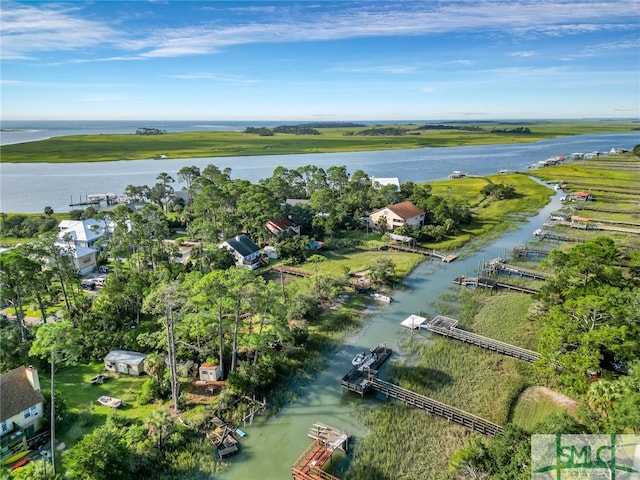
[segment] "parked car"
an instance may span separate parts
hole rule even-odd
[[[96,288],[96,284],[94,281],[90,280],[86,280],[86,281],[81,282],[81,287],[86,290],[95,290]]]
[[[100,273],[106,274],[111,272],[111,270],[108,266],[104,265],[97,267],[97,272]]]

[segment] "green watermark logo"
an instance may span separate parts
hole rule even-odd
[[[598,479],[617,480],[640,480],[640,435],[581,435],[558,434],[554,435],[531,435],[532,480],[594,480]]]

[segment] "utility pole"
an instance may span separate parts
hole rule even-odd
[[[55,356],[54,349],[52,349],[51,354],[51,402],[50,400],[51,418],[50,420],[51,424],[51,436],[50,440],[51,446],[51,461],[53,476],[54,479],[56,475],[55,444],[55,378],[54,380],[55,372],[55,364],[54,360]]]

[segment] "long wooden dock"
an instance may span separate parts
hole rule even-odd
[[[450,254],[445,254],[437,251],[433,249],[427,249],[419,247],[402,245],[396,244],[387,244],[386,247],[391,250],[394,250],[421,254],[429,257],[438,259],[445,263],[449,263],[453,261],[458,258],[458,255]]]
[[[350,434],[330,426],[317,421],[310,429],[308,436],[314,439],[313,443],[309,445],[292,466],[292,478],[296,480],[338,480],[338,478],[323,470],[323,467],[332,456],[336,449],[342,449],[347,453],[349,444]]]
[[[385,394],[387,398],[392,397],[414,407],[419,408],[470,428],[486,435],[494,436],[502,432],[502,427],[469,413],[419,394],[382,380],[378,379],[378,370],[370,368],[353,369],[342,378],[340,383],[343,389],[363,395],[368,392],[373,391]],[[386,361],[391,353],[390,349],[384,349],[384,356],[378,356],[380,363],[375,365],[376,369]],[[302,477],[293,477],[297,478],[308,480]]]
[[[381,393],[410,405],[440,416],[459,424],[463,425],[483,434],[491,436],[495,436],[502,433],[502,427],[479,417],[459,409],[432,399],[426,396],[416,393],[380,379],[374,377],[371,388]]]
[[[540,259],[545,258],[551,253],[547,250],[537,249],[531,248],[527,246],[517,246],[512,251],[512,257],[517,258]]]
[[[495,259],[488,262],[485,262],[482,269],[486,272],[494,274],[513,275],[517,275],[521,277],[526,277],[541,280],[546,280],[550,275],[544,272],[512,265],[505,262],[500,259]]]
[[[299,269],[291,267],[284,265],[277,265],[272,269],[277,272],[294,276],[303,277],[308,277],[312,276],[312,273]]]
[[[499,281],[483,277],[471,277],[459,276],[452,282],[458,285],[476,288],[483,288],[492,290],[501,288],[522,293],[531,294],[538,293],[538,290],[522,286]]]
[[[509,356],[532,363],[538,360],[540,356],[539,353],[486,337],[457,328],[458,321],[448,317],[438,315],[423,327],[432,332],[491,350]]]

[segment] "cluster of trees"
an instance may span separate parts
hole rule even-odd
[[[492,197],[498,200],[506,199],[515,198],[516,194],[515,187],[510,185],[489,183],[480,190],[482,194],[488,197]]]
[[[58,222],[52,215],[54,210],[51,210],[51,213],[42,215],[8,215],[5,213],[0,213],[0,237],[33,238],[40,234],[56,230]]]
[[[527,127],[517,127],[509,129],[501,128],[493,128],[490,133],[507,134],[532,134],[531,130]]]
[[[472,131],[476,132],[477,131],[483,131],[482,127],[471,125],[459,125],[437,124],[427,124],[417,127],[417,130],[453,130]]]
[[[264,127],[248,127],[245,129],[245,133],[256,134],[263,136],[272,136],[277,133],[300,135],[321,135],[321,132],[315,128],[305,125],[283,125],[272,128]]]
[[[136,135],[160,135],[167,134],[167,131],[162,129],[141,127],[136,130]]]
[[[400,127],[388,126],[390,127],[376,127],[362,130],[357,132],[353,131],[347,132],[343,135],[348,136],[402,136],[408,134],[408,130]]]
[[[490,479],[531,479],[530,462],[530,434],[569,434],[586,433],[615,434],[640,433],[640,309],[640,254],[634,252],[624,262],[629,267],[621,267],[621,254],[612,239],[600,237],[566,251],[554,250],[545,262],[554,272],[553,277],[545,282],[531,311],[532,315],[545,326],[538,346],[542,358],[534,365],[541,383],[564,390],[580,400],[577,419],[566,414],[553,415],[535,427],[533,432],[527,432],[513,425],[506,426],[504,435],[497,437],[489,443],[478,441],[454,455],[450,464],[458,473],[458,478]],[[594,376],[601,377],[594,382]]]

